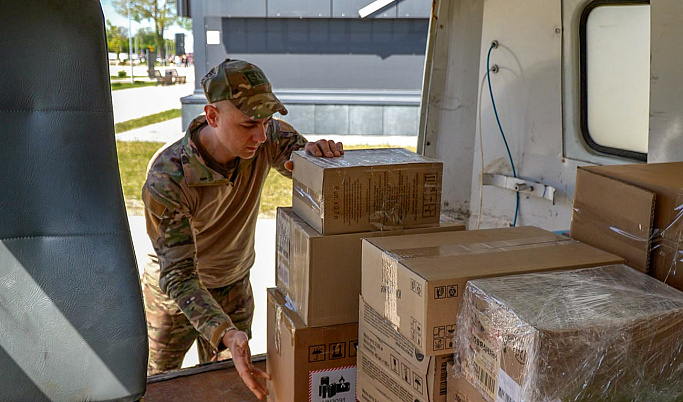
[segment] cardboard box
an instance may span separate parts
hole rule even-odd
[[[285,306],[285,300],[274,287],[268,290],[267,361],[267,370],[273,378],[268,384],[270,394],[267,400],[281,402],[298,402],[305,401],[328,402],[351,402],[355,400],[356,359],[358,328],[356,323],[314,328],[306,327],[296,313]]]
[[[622,257],[626,260],[627,264],[642,272],[647,273],[683,291],[683,267],[678,260],[679,251],[683,249],[681,242],[683,227],[681,208],[683,204],[683,163],[662,163],[658,164],[643,164],[579,167],[577,173],[573,213],[570,233],[571,237]]]
[[[624,265],[616,265],[570,271],[541,273],[475,280],[468,282],[459,316],[456,340],[460,370],[488,401],[500,400],[523,401],[594,401],[611,400],[668,401],[683,400],[683,376],[680,359],[683,342],[683,293]]]
[[[382,315],[371,308],[361,297],[360,301],[359,328],[359,356],[358,373],[359,377],[366,377],[367,381],[389,398],[385,400],[400,402],[408,399],[417,402],[446,402],[447,384],[446,365],[453,361],[453,355],[449,353],[437,356],[425,356],[413,347],[409,340],[392,328],[391,324],[383,319]]]
[[[479,393],[476,388],[472,385],[462,376],[456,376],[454,365],[452,362],[447,367],[447,402],[487,402]]]
[[[568,238],[534,227],[518,227],[486,230],[428,234],[368,239],[363,240],[362,295],[366,302],[373,308],[383,314],[399,332],[409,339],[426,355],[433,356],[453,351],[453,337],[456,325],[456,316],[466,282],[471,279],[548,270],[579,268],[624,262],[621,258]]]
[[[414,153],[404,149],[363,149],[346,151],[342,157],[332,158],[321,158],[310,155],[303,151],[296,151],[293,155],[294,166],[293,175],[293,197],[292,206],[294,211],[321,234],[334,234],[431,226],[439,224],[443,163]]]
[[[276,285],[307,326],[324,326],[358,321],[358,297],[360,293],[361,271],[362,239],[368,237],[378,237],[435,232],[456,231],[465,230],[464,225],[451,223],[429,228],[332,235],[321,235],[295,214],[291,208],[278,208],[277,215]]]

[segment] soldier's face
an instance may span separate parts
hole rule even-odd
[[[273,116],[267,118],[255,120],[246,115],[229,102],[219,106],[218,112],[217,125],[216,129],[217,139],[222,146],[233,155],[244,159],[248,159],[253,157],[261,144],[266,141],[266,130]]]

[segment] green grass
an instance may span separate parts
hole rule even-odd
[[[146,171],[147,165],[151,158],[163,144],[158,142],[137,142],[117,141],[117,149],[123,192],[125,200],[141,200],[141,190],[146,178]]]
[[[135,142],[117,141],[117,149],[124,197],[128,205],[141,205],[141,190],[145,180],[146,170],[149,160],[164,143],[154,142]],[[266,180],[261,198],[259,218],[275,218],[276,208],[280,206],[291,206],[292,192],[292,184],[291,180],[283,176],[275,170],[271,170]],[[345,149],[380,148],[394,147],[389,145],[381,145],[377,146],[345,146]],[[406,147],[414,152],[415,147]]]
[[[118,75],[112,75],[111,74],[110,79],[115,80],[119,80],[126,79],[130,80],[130,76],[127,75],[123,77],[119,77]],[[145,75],[141,76],[135,76],[135,78],[147,78],[147,76]]]
[[[120,133],[134,129],[161,122],[176,118],[181,117],[181,109],[171,109],[162,112],[133,119],[118,123],[115,124],[115,133]]]
[[[134,83],[126,82],[115,82],[111,83],[111,89],[112,91],[125,89],[136,88],[141,87],[152,86],[156,85],[156,82],[151,82],[135,81]]]

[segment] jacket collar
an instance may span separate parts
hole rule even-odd
[[[182,141],[181,160],[183,168],[185,180],[189,186],[205,186],[216,185],[233,184],[229,179],[222,174],[210,168],[202,156],[193,140],[193,133],[203,128],[207,124],[205,116],[203,115],[194,119],[190,124]]]

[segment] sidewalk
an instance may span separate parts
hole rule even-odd
[[[150,125],[121,133],[116,135],[116,140],[124,141],[168,142],[183,136],[181,118],[176,118],[167,121]],[[366,145],[370,146],[385,145],[389,145],[399,147],[416,146],[417,142],[417,136],[381,136],[327,135],[304,134],[309,141],[316,141],[321,138],[328,139],[332,139],[347,145]]]
[[[112,91],[112,99],[114,114],[114,123],[117,123],[153,114],[172,109],[180,109],[181,105],[180,98],[192,94],[194,90],[194,83],[181,84],[183,85],[152,86]]]

